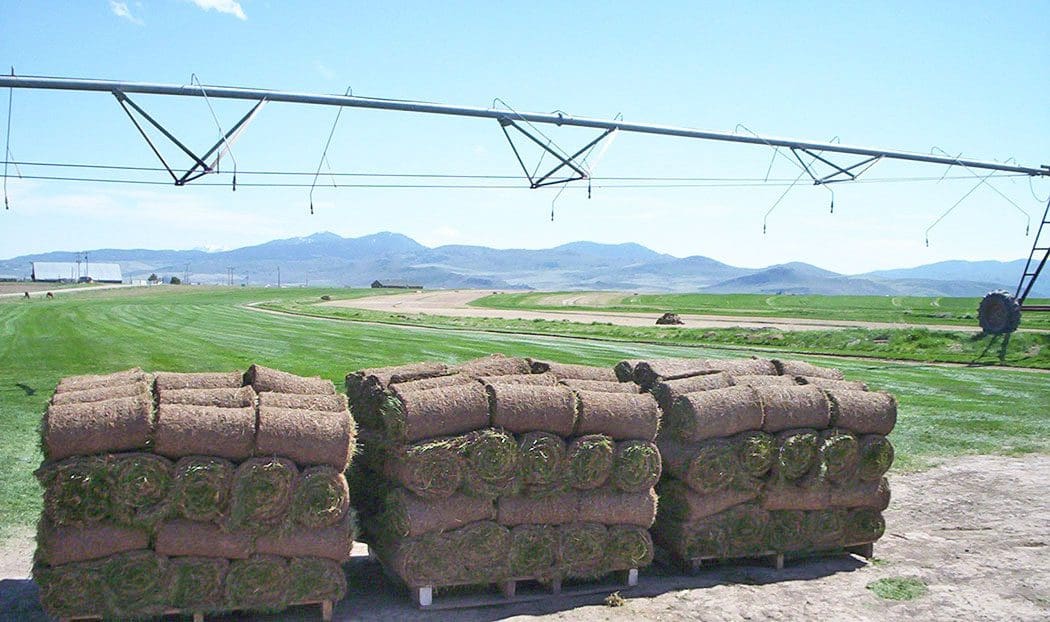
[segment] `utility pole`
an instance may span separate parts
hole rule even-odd
[[[189,266],[190,266],[189,262],[187,262],[184,269],[183,284],[189,285]]]
[[[280,267],[278,264],[277,269],[277,288],[281,288],[281,278]]]

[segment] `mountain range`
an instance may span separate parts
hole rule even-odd
[[[163,278],[175,276],[194,283],[226,283],[230,267],[236,283],[277,284],[279,271],[282,285],[333,285],[366,286],[376,279],[433,288],[464,288],[564,290],[568,289],[681,292],[856,295],[980,296],[997,288],[1014,289],[1025,261],[947,261],[910,268],[844,275],[795,261],[759,269],[735,267],[701,255],[682,258],[660,253],[638,244],[605,244],[581,241],[540,250],[504,249],[462,245],[427,247],[404,235],[385,232],[349,239],[326,231],[304,237],[275,240],[258,245],[220,252],[130,249],[99,249],[87,252],[91,261],[119,263],[126,278],[143,279],[154,273]],[[0,275],[27,277],[33,261],[73,261],[75,254],[66,250],[0,260]],[[1037,286],[1032,295],[1050,297],[1050,285]]]

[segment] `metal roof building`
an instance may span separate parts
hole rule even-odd
[[[77,262],[32,262],[32,280],[37,281],[49,282],[70,281],[77,281],[85,277],[94,282],[115,283],[121,283],[123,279],[119,264],[113,263]]]

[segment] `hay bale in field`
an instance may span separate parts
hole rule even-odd
[[[400,538],[410,538],[459,528],[476,521],[496,519],[496,509],[492,500],[460,494],[456,494],[444,499],[424,500],[402,489],[393,489],[385,496],[380,523],[391,535]]]
[[[868,385],[863,382],[857,381],[837,380],[825,378],[809,376],[798,376],[794,378],[799,384],[816,386],[821,389],[828,390],[841,390],[868,391]]]
[[[885,529],[885,521],[880,511],[863,508],[849,511],[844,516],[843,533],[843,538],[846,544],[857,544],[874,542],[883,536]]]
[[[171,390],[237,388],[242,387],[244,382],[244,373],[237,371],[231,372],[184,373],[164,372],[158,372],[155,376],[155,387],[158,392]]]
[[[178,557],[168,561],[164,589],[168,597],[168,605],[176,609],[210,611],[222,609],[225,578],[229,568],[229,560],[206,557]]]
[[[729,387],[729,388],[686,394],[675,401],[670,412],[665,414],[664,424],[670,434],[684,441],[698,442],[708,439],[728,436],[742,432],[760,429],[763,421],[762,408],[756,389],[749,387]]]
[[[314,466],[302,471],[295,485],[290,510],[290,517],[295,524],[306,529],[318,529],[331,526],[341,521],[346,515],[349,509],[349,489],[344,473],[329,466]]]
[[[568,463],[566,478],[569,485],[573,488],[580,490],[585,490],[597,488],[605,484],[611,472],[614,459],[614,442],[610,437],[600,434],[593,434],[580,437],[574,440],[568,447],[566,456]]]
[[[862,436],[858,439],[860,459],[858,470],[858,477],[864,481],[877,481],[891,468],[894,458],[894,449],[888,438],[882,435],[873,434]]]
[[[517,441],[510,435],[502,431],[493,429],[484,429],[467,434],[457,440],[458,451],[465,461],[467,466],[464,475],[464,489],[468,494],[484,497],[493,497],[514,492],[520,483],[518,479],[520,452]]]
[[[317,394],[305,395],[266,392],[258,395],[258,403],[260,407],[274,407],[313,411],[334,412],[345,412],[349,409],[346,396],[341,394],[327,395]]]
[[[67,457],[143,449],[148,446],[153,422],[153,404],[148,391],[135,396],[88,403],[74,403],[49,406],[44,417],[42,429],[42,447],[48,460],[60,460]]]
[[[546,497],[512,496],[500,497],[497,501],[497,520],[499,524],[511,527],[524,524],[538,524],[559,525],[579,521],[580,493],[576,492],[557,493]]]
[[[629,525],[615,525],[608,528],[608,534],[602,566],[605,571],[624,570],[648,566],[652,562],[654,555],[654,546],[648,527],[640,527]]]
[[[633,380],[645,390],[649,390],[654,384],[662,380],[672,380],[719,371],[711,367],[709,359],[677,358],[646,361],[640,361],[633,367]]]
[[[780,386],[789,386],[793,387],[798,385],[794,377],[786,376],[756,375],[736,375],[732,376],[734,385],[743,386],[759,387]]]
[[[135,453],[118,456],[110,468],[111,476],[111,488],[110,492],[113,516],[123,524],[151,527],[166,517],[170,510],[171,493],[174,471],[174,466],[170,460],[151,454]]]
[[[248,559],[232,561],[226,577],[225,603],[229,609],[256,610],[277,610],[285,608],[289,602],[290,582],[291,578],[287,561],[281,557],[270,555],[254,555]]]
[[[555,387],[558,383],[558,378],[552,374],[548,373],[531,373],[527,374],[519,374],[488,376],[482,376],[478,380],[487,385],[497,384],[504,385],[523,385]]]
[[[61,379],[55,388],[55,393],[62,393],[125,385],[151,381],[151,376],[139,368],[134,368],[123,371],[100,375],[86,375],[72,376]]]
[[[351,511],[337,524],[315,529],[274,530],[260,535],[255,539],[255,553],[293,557],[301,556],[327,558],[340,563],[347,561],[350,557],[354,539],[356,535],[356,516]]]
[[[666,380],[655,383],[649,390],[656,400],[665,414],[670,412],[675,401],[681,396],[691,393],[726,388],[734,385],[733,377],[722,372],[711,373],[673,380]]]
[[[187,456],[179,460],[175,465],[171,504],[173,514],[192,521],[211,522],[219,522],[227,515],[234,471],[232,463],[224,459],[207,456]]]
[[[205,406],[162,404],[158,409],[153,449],[155,453],[171,458],[179,458],[190,455],[207,455],[242,461],[252,456],[255,444],[256,412],[254,408],[221,408]]]
[[[511,529],[510,551],[509,555],[511,572],[514,577],[529,578],[548,578],[553,576],[556,570],[559,535],[557,527],[548,525],[520,525]]]
[[[456,368],[458,372],[476,376],[498,376],[531,373],[531,368],[528,362],[523,358],[511,357],[501,354],[493,354],[488,356],[470,360],[461,364]]]
[[[645,394],[608,393],[589,391],[576,391],[579,404],[575,433],[579,435],[594,434],[605,434],[616,440],[636,440],[653,441],[656,437],[660,422],[660,412],[658,406],[652,396]]]
[[[639,359],[630,359],[618,362],[614,367],[614,373],[618,381],[623,382],[634,382],[634,371],[638,363],[643,362]]]
[[[373,433],[363,433],[360,440],[361,451],[359,459],[371,469],[425,499],[446,498],[461,487],[467,466],[465,460],[459,453],[459,437],[434,439],[409,445],[394,444]]]
[[[32,577],[39,590],[39,598],[45,613],[52,618],[70,618],[87,614],[104,614],[106,606],[103,595],[101,562],[71,563],[56,567],[48,566],[37,561],[32,568]]]
[[[340,564],[334,560],[317,557],[302,556],[292,558],[289,562],[289,573],[290,577],[289,598],[290,602],[316,602],[326,600],[337,602],[345,597],[347,586],[345,574]]]
[[[659,483],[656,489],[659,500],[658,514],[677,521],[693,522],[719,513],[729,508],[754,499],[758,496],[759,491],[730,488],[708,494],[698,493],[680,479],[666,478]]]
[[[888,507],[891,497],[889,485],[885,477],[875,481],[854,482],[846,485],[834,486],[830,488],[829,493],[831,507],[856,509],[861,508],[883,511]]]
[[[44,519],[38,527],[37,542],[37,558],[51,566],[104,558],[127,551],[147,548],[149,544],[149,534],[143,529],[124,527],[108,523],[99,523],[81,526],[68,526],[54,525]]]
[[[828,390],[827,394],[831,403],[831,424],[836,427],[846,428],[858,434],[873,434],[888,435],[895,425],[897,416],[897,402],[895,397],[890,393],[841,390]]]
[[[633,525],[647,529],[652,525],[657,513],[657,496],[652,489],[639,493],[627,493],[603,490],[592,490],[579,493],[579,507],[577,520],[584,522],[600,522],[604,524],[625,525]]]
[[[103,591],[107,606],[107,612],[118,618],[138,618],[155,616],[163,612],[165,606],[166,594],[164,590],[165,584],[167,560],[148,550],[141,550],[122,553],[108,558],[102,566]]]
[[[604,524],[575,522],[563,525],[558,530],[558,549],[559,571],[566,576],[577,578],[591,578],[599,576],[610,570],[604,565],[608,536],[608,529]]]
[[[476,383],[401,393],[395,385],[392,395],[384,405],[382,414],[385,433],[388,439],[405,442],[412,442],[430,438],[464,433],[487,427],[489,423],[489,406],[488,397],[483,386]]]
[[[740,469],[735,448],[728,439],[716,439],[693,445],[681,443],[671,438],[660,437],[658,444],[663,464],[663,470],[689,485],[696,492],[707,495],[725,489],[740,480],[738,473]]]
[[[573,392],[567,388],[553,385],[549,386],[535,386],[507,384],[488,384],[486,389],[490,406],[492,425],[514,433],[523,433],[539,431],[553,433],[563,437],[571,435],[575,426],[577,414],[576,398]]]
[[[539,374],[547,372],[553,373],[559,380],[573,379],[580,380],[615,382],[620,382],[613,368],[574,364],[569,364],[531,359],[527,359],[530,363],[532,374]]]
[[[818,453],[823,471],[823,475],[830,483],[841,483],[853,481],[857,475],[860,463],[859,443],[857,437],[845,430],[834,429],[821,432]]]
[[[779,432],[790,429],[801,428],[812,428],[819,429],[828,427],[831,415],[830,406],[825,393],[817,387],[792,385],[790,386],[759,386],[754,389],[762,406],[763,419],[762,430],[769,432]]]
[[[97,402],[120,398],[134,397],[149,393],[149,384],[143,381],[128,384],[88,389],[76,390],[54,394],[49,404],[58,405]]]
[[[232,484],[230,519],[230,526],[236,529],[263,531],[281,523],[285,518],[291,502],[293,487],[298,474],[298,469],[292,461],[285,458],[270,457],[250,459],[239,465],[235,471]]]
[[[45,516],[56,525],[79,525],[98,522],[111,517],[112,507],[110,495],[111,477],[108,458],[91,456],[69,458],[57,463],[46,464],[36,471],[35,475],[44,489],[43,507]]]
[[[773,465],[772,474],[774,480],[783,481],[793,481],[802,479],[814,466],[818,465],[819,435],[814,429],[799,429],[782,432],[776,435],[778,447],[776,458]]]
[[[520,457],[519,466],[519,477],[525,493],[536,495],[554,492],[562,488],[562,474],[567,462],[567,449],[564,440],[557,435],[545,432],[531,432],[523,435],[519,442]]]
[[[258,426],[255,439],[256,454],[286,456],[301,465],[327,465],[341,471],[345,469],[353,452],[356,431],[353,420],[347,411],[334,412],[301,410],[261,406],[258,410]]]
[[[250,367],[245,376],[245,382],[253,387],[256,392],[270,392],[300,394],[335,394],[335,388],[331,381],[318,377],[304,377],[255,364]]]
[[[155,537],[154,548],[157,554],[172,557],[181,557],[185,556],[230,559],[247,559],[254,551],[253,537],[247,532],[228,530],[214,523],[197,522],[179,519],[165,522],[161,525]]]
[[[236,388],[182,389],[167,390],[158,388],[157,395],[158,404],[178,404],[227,408],[234,408],[255,407],[257,395],[251,386]]]
[[[837,369],[818,366],[804,361],[773,359],[772,363],[775,367],[777,374],[784,376],[799,376],[837,380],[842,381],[844,377],[841,371]]]
[[[613,393],[640,393],[640,387],[634,383],[626,382],[594,380],[578,379],[570,379],[562,379],[559,383],[575,391],[589,391]]]
[[[762,507],[768,510],[820,510],[827,509],[831,505],[830,492],[828,486],[813,486],[809,487],[799,486],[789,482],[777,482],[768,484],[762,494]]]
[[[642,492],[653,487],[659,481],[662,471],[662,463],[660,454],[656,444],[646,441],[631,440],[617,443],[614,452],[614,458],[612,470],[609,481],[618,489],[624,492]]]

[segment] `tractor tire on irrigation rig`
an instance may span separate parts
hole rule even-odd
[[[1017,330],[1021,317],[1021,306],[1014,296],[1003,290],[998,290],[989,293],[983,298],[979,306],[978,313],[979,324],[985,333],[994,335],[1011,333]]]

